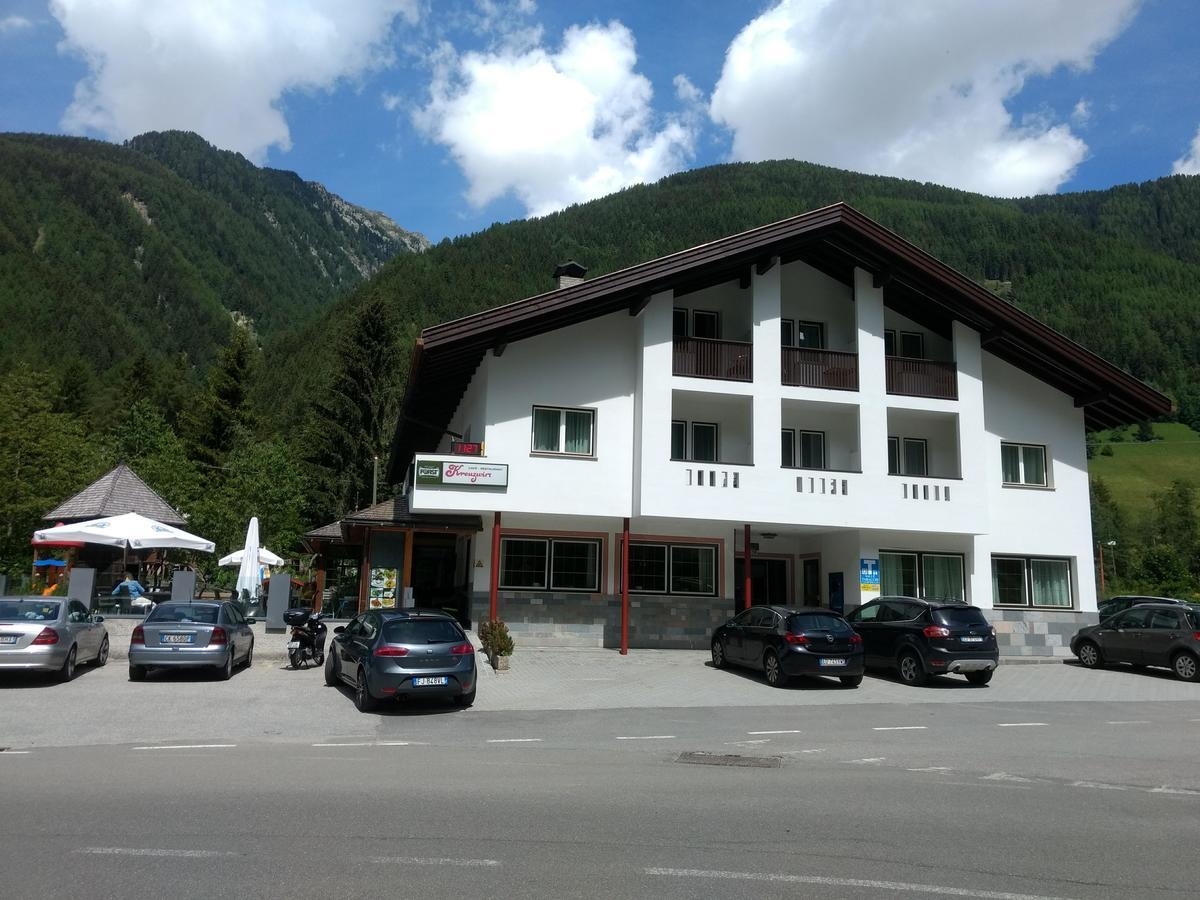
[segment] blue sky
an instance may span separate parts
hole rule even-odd
[[[1088,189],[1200,170],[1200,4],[1187,0],[912,0],[766,0],[762,2],[539,0],[0,0],[0,130],[79,134],[116,141],[150,129],[188,128],[259,163],[291,169],[436,240],[521,216],[539,214],[684,169],[727,161],[785,157],[930,181],[1001,196]]]

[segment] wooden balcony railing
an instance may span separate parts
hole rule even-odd
[[[749,382],[753,379],[752,347],[750,343],[701,338],[685,338],[675,337],[673,347],[673,371],[675,375]]]
[[[886,360],[886,391],[890,394],[957,400],[957,376],[955,363],[902,357],[888,356]]]
[[[781,380],[784,385],[845,390],[859,390],[857,353],[805,348],[786,348],[782,349],[782,365]]]

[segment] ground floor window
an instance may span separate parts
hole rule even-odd
[[[962,554],[891,551],[880,551],[880,568],[881,590],[884,595],[966,600],[963,558]]]
[[[713,596],[717,593],[716,576],[717,548],[713,545],[687,544],[647,543],[630,542],[629,551],[629,590],[635,593],[691,594]]]
[[[600,540],[530,537],[504,537],[501,541],[500,588],[510,590],[547,590],[593,593],[599,592],[600,552]]]
[[[992,556],[993,604],[1005,606],[1028,606],[1048,608],[1074,608],[1069,559],[1053,558]]]

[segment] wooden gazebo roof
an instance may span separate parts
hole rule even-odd
[[[81,491],[45,514],[44,520],[58,522],[73,522],[118,515],[134,512],[164,524],[180,527],[187,525],[186,518],[151,488],[130,468],[122,463]]]

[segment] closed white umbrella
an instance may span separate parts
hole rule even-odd
[[[180,548],[212,553],[215,547],[212,542],[169,525],[161,523],[135,513],[120,515],[53,527],[35,532],[34,539],[39,542],[67,541],[89,543],[134,549],[163,548]]]
[[[285,560],[266,548],[260,546],[258,552],[258,560],[261,565],[276,567],[284,565]],[[218,565],[223,567],[240,566],[245,555],[245,549],[232,552],[218,560]]]
[[[252,600],[256,599],[261,585],[261,572],[259,558],[259,525],[257,517],[252,517],[249,522],[236,584],[237,596],[241,598],[247,596]]]

